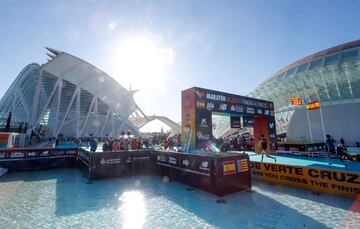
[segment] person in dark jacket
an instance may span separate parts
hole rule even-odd
[[[94,136],[92,139],[91,137],[90,144],[90,152],[96,152],[97,146],[97,140]]]
[[[102,147],[104,153],[105,152],[112,151],[110,146],[109,139],[107,138],[105,138],[105,141]]]

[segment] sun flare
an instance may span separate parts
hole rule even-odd
[[[146,90],[155,88],[160,90],[163,89],[165,81],[167,77],[166,70],[166,65],[172,64],[174,57],[174,53],[171,48],[161,47],[148,38],[144,37],[142,38],[134,38],[122,40],[114,49],[112,59],[113,75],[122,85],[127,86],[131,85],[135,89]]]

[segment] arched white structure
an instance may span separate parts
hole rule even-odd
[[[180,134],[181,132],[181,126],[177,123],[170,119],[164,116],[158,116],[155,115],[151,116],[146,116],[139,118],[130,118],[133,122],[139,129],[141,128],[150,122],[154,120],[158,120],[170,127],[170,129],[171,135]]]

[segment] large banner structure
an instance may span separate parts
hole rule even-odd
[[[236,116],[242,116],[246,123],[247,126],[253,125],[254,129],[254,134],[255,140],[263,134],[266,138],[272,142],[276,142],[276,130],[274,114],[274,106],[272,102],[263,100],[216,91],[197,87],[194,87],[189,89],[182,91],[182,132],[183,142],[188,143],[189,149],[199,149],[206,148],[212,139],[212,114],[213,112]]]

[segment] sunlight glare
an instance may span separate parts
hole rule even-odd
[[[160,47],[154,42],[146,37],[141,38],[131,38],[123,40],[114,48],[113,57],[112,59],[113,75],[122,85],[127,86],[131,85],[133,89],[145,90],[152,89],[162,90],[165,86],[165,81],[167,76],[166,71],[166,66],[173,63],[174,53],[171,48],[164,47]]]
[[[147,215],[145,202],[144,201],[144,197],[142,192],[138,191],[127,191],[122,194],[118,200],[122,202],[122,206],[118,209],[122,214],[124,218],[124,223],[123,228],[132,228],[130,229],[138,228],[142,228],[145,222],[146,216]]]

